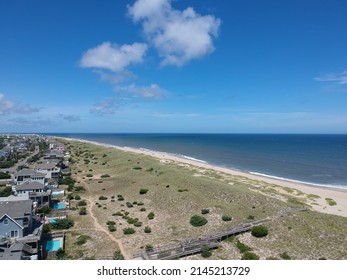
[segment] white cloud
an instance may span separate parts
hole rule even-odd
[[[339,85],[343,85],[347,84],[347,71],[343,71],[343,72],[336,74],[330,74],[318,77],[313,78],[318,81],[327,82],[331,82]]]
[[[156,84],[151,84],[150,86],[146,87],[141,87],[135,85],[135,84],[131,84],[126,86],[120,87],[115,87],[115,90],[119,92],[123,91],[132,95],[132,96],[145,98],[146,99],[161,99],[165,97],[166,95],[166,91]]]
[[[70,114],[59,114],[59,117],[63,119],[64,120],[71,122],[80,121],[80,117],[76,115]]]
[[[95,68],[106,69],[115,72],[122,72],[128,65],[134,64],[141,63],[145,54],[147,50],[147,45],[143,43],[134,43],[131,45],[122,45],[112,44],[109,42],[105,42],[94,48],[87,50],[83,55],[80,62],[80,67],[91,68]]]
[[[39,112],[42,108],[33,107],[29,105],[25,104],[16,103],[13,101],[7,99],[4,94],[0,93],[0,115],[2,115],[6,113],[9,114],[30,114],[34,113]]]
[[[0,115],[4,114],[11,111],[15,108],[15,103],[9,100],[5,99],[5,95],[1,93],[0,94]]]
[[[20,105],[17,107],[16,108],[15,112],[19,114],[30,114],[39,112],[42,108],[32,107],[29,105]]]
[[[95,103],[91,109],[90,110],[91,113],[101,115],[106,115],[113,114],[116,112],[116,108],[119,106],[116,103],[116,98],[108,98],[110,99],[105,99],[99,102]]]
[[[134,22],[142,22],[143,32],[158,51],[162,59],[161,65],[173,65],[180,66],[194,59],[196,59],[213,52],[214,48],[213,43],[213,37],[217,37],[221,21],[212,15],[200,16],[191,6],[182,11],[173,9],[170,0],[137,0],[132,6],[128,6],[128,12]]]

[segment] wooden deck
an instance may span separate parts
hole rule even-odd
[[[133,256],[134,259],[152,260],[167,260],[180,258],[186,256],[195,254],[201,252],[201,248],[206,245],[211,249],[217,248],[222,240],[227,238],[233,236],[249,231],[255,226],[263,224],[271,220],[277,219],[282,217],[287,214],[302,211],[307,211],[308,209],[304,207],[298,208],[286,208],[282,209],[274,215],[263,219],[250,222],[243,223],[238,225],[234,227],[229,230],[220,232],[213,234],[204,236],[198,239],[193,239],[183,240],[180,244],[167,246],[158,247],[153,249],[149,251],[142,251],[135,254]]]

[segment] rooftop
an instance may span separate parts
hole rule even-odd
[[[26,182],[20,185],[16,186],[15,187],[16,191],[21,190],[25,190],[40,189],[44,189],[45,187],[44,185],[38,182],[32,181],[30,182]]]
[[[30,200],[21,200],[17,201],[0,201],[0,212],[2,217],[4,214],[8,214],[10,217],[14,218],[18,218],[22,217],[26,214],[31,214],[32,210],[32,201]]]

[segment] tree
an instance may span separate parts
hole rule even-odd
[[[199,227],[204,225],[207,224],[208,220],[203,217],[197,215],[193,215],[190,219],[190,224],[195,227]]]
[[[12,193],[12,188],[10,187],[0,187],[0,197],[6,197],[10,196],[13,192]]]

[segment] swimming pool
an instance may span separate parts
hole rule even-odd
[[[57,251],[61,248],[61,244],[60,240],[49,240],[51,241],[47,241],[46,246],[46,251]]]
[[[50,223],[54,223],[58,220],[55,218],[48,218],[48,222]]]
[[[64,209],[65,207],[65,203],[58,203],[53,205],[53,209]]]

